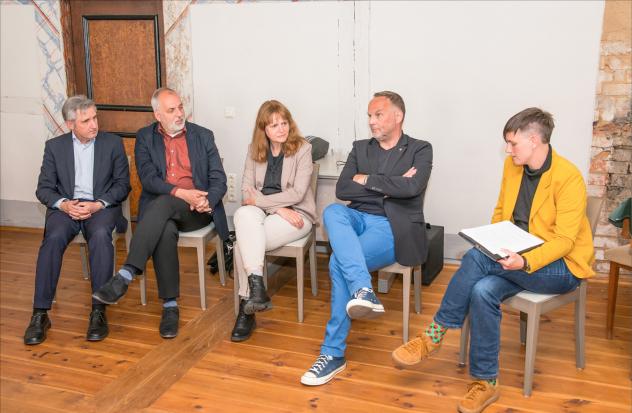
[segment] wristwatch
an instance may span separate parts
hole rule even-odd
[[[531,269],[530,265],[525,257],[521,255],[522,259],[523,257],[524,264],[522,268],[522,271],[529,272],[531,271]]]

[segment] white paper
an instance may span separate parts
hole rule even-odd
[[[514,252],[519,253],[533,248],[543,243],[543,240],[523,230],[509,221],[502,221],[497,223],[473,228],[464,229],[459,232],[470,238],[493,254],[503,257],[508,256],[500,250],[505,249]]]

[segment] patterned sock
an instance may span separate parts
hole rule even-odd
[[[437,344],[441,342],[443,338],[447,331],[448,330],[433,320],[433,322],[428,326],[424,332],[432,341],[433,343]]]
[[[492,386],[496,386],[497,380],[496,378],[492,379],[487,379],[486,381],[492,385]]]

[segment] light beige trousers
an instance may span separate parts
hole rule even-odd
[[[234,213],[234,224],[237,239],[234,252],[235,274],[239,282],[239,295],[243,298],[249,298],[248,275],[255,271],[263,271],[265,252],[278,248],[286,244],[304,237],[311,231],[312,223],[306,216],[302,215],[304,224],[302,228],[297,228],[277,214],[267,215],[261,208],[254,206],[242,206]]]

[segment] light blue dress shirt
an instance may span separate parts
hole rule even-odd
[[[74,157],[75,181],[73,199],[84,199],[93,200],[93,185],[94,163],[94,157],[95,139],[90,139],[86,144],[82,143],[73,133],[72,136]],[[55,203],[53,207],[58,209],[60,205],[67,198],[62,198]],[[100,200],[106,207],[107,202]]]

